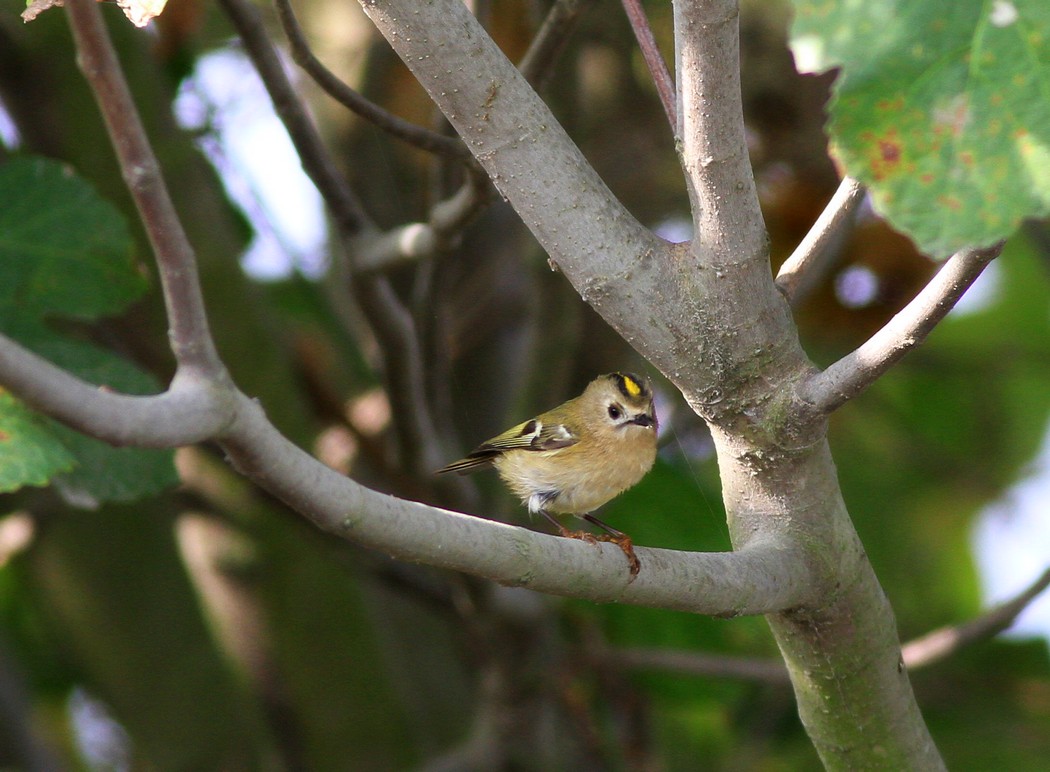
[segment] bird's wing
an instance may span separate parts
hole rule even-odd
[[[578,442],[578,438],[565,424],[557,423],[546,425],[538,419],[532,419],[511,428],[499,435],[481,444],[467,456],[440,469],[437,473],[455,472],[466,474],[486,466],[502,453],[512,450],[548,451],[570,446]]]

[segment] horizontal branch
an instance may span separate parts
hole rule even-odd
[[[865,390],[906,354],[921,344],[932,330],[949,312],[992,260],[1000,254],[1003,246],[1001,242],[988,248],[962,250],[951,257],[918,295],[880,330],[853,352],[806,381],[800,388],[799,397],[822,414],[830,413]]]
[[[207,440],[219,434],[232,416],[233,401],[228,398],[230,385],[223,386],[205,378],[194,368],[179,370],[166,393],[150,396],[134,396],[113,392],[105,387],[89,384],[21,346],[0,333],[0,383],[33,407],[81,432],[118,446],[177,447]]]
[[[167,392],[153,396],[130,396],[87,384],[0,334],[0,383],[32,406],[75,429],[115,445],[174,447],[217,439],[240,472],[327,531],[400,559],[453,569],[544,592],[602,602],[624,602],[723,616],[772,613],[803,604],[812,584],[804,563],[797,554],[759,538],[737,553],[695,553],[638,547],[643,572],[632,582],[621,550],[568,539],[441,509],[375,492],[328,468],[287,440],[267,419],[259,403],[240,393],[232,383],[215,384],[192,371],[178,373]]]
[[[323,465],[288,441],[268,422],[260,406],[242,396],[235,422],[219,441],[236,469],[327,531],[400,559],[471,573],[508,585],[599,602],[622,602],[722,616],[765,614],[794,607],[806,602],[811,583],[806,565],[797,554],[770,542],[757,539],[739,552],[697,553],[637,547],[643,570],[632,582],[621,550],[568,539],[400,499],[370,490]]]
[[[781,660],[714,654],[671,649],[633,647],[620,649],[611,649],[599,656],[602,662],[634,670],[654,670],[701,677],[734,679],[775,685],[790,686],[791,682],[786,668]]]

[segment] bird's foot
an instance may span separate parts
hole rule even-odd
[[[600,537],[596,537],[594,534],[587,531],[572,531],[564,527],[560,527],[560,535],[565,538],[575,539],[584,541],[591,545],[598,546],[600,540],[604,540]]]
[[[540,511],[557,529],[562,537],[580,540],[596,546],[601,542],[610,542],[616,544],[627,557],[630,575],[629,584],[636,578],[640,570],[640,562],[635,553],[631,538],[625,534],[605,524],[591,515],[584,515],[583,518],[606,531],[606,534],[596,535],[587,531],[570,531],[548,512]]]
[[[631,538],[625,534],[620,533],[618,534],[603,534],[596,537],[598,541],[614,543],[621,549],[627,558],[629,565],[631,581],[640,573],[640,562],[634,551],[633,542]]]

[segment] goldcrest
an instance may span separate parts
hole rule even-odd
[[[437,471],[466,474],[492,466],[532,514],[542,514],[565,537],[617,543],[628,558],[633,579],[640,567],[629,537],[592,516],[593,511],[640,481],[655,463],[657,424],[650,381],[633,374],[617,372],[600,376],[590,383],[582,394],[479,445],[469,455]],[[555,518],[556,514],[576,515],[607,532],[599,537],[587,532],[569,531]]]

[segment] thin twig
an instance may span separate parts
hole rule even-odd
[[[1050,568],[1047,568],[1034,582],[1015,597],[990,609],[980,616],[963,624],[941,628],[912,641],[902,647],[902,658],[908,669],[918,669],[944,659],[966,646],[991,638],[1010,627],[1021,613],[1044,591],[1050,586]]]
[[[526,52],[518,64],[518,69],[529,83],[539,91],[552,72],[553,67],[582,16],[594,4],[596,0],[558,0],[552,6]]]
[[[219,0],[238,33],[248,54],[265,85],[278,115],[287,130],[300,158],[304,170],[319,190],[344,236],[356,235],[375,229],[356,194],[336,167],[323,143],[319,134],[288,78],[257,9],[244,0]]]
[[[930,332],[948,313],[991,261],[1001,253],[1003,242],[986,248],[962,250],[949,259],[921,292],[880,330],[853,352],[806,381],[799,390],[799,397],[814,407],[819,413],[828,414],[865,390],[906,354],[923,342]]]
[[[865,194],[864,185],[849,177],[844,177],[832,198],[807,234],[781,267],[776,279],[776,284],[792,306],[796,306],[809,289],[817,284],[835,251],[834,247],[839,244],[854,222],[854,216]]]
[[[81,69],[93,92],[106,124],[125,181],[138,210],[155,255],[169,320],[171,346],[179,367],[190,367],[215,379],[225,378],[225,370],[218,356],[210,333],[197,273],[195,254],[172,203],[157,160],[151,148],[96,3],[89,0],[76,0],[67,4],[67,15],[76,45]]]
[[[675,85],[662,55],[659,49],[640,0],[622,0],[623,6],[653,80],[672,131],[677,132],[678,123],[675,90]]]
[[[388,280],[382,276],[363,276],[350,281],[355,296],[380,344],[384,373],[391,405],[395,431],[401,451],[399,462],[406,469],[428,481],[432,472],[443,464],[442,450],[426,396],[421,347],[414,321],[409,311],[396,295]]]
[[[457,158],[470,158],[470,152],[458,137],[448,137],[405,120],[391,113],[365,97],[340,79],[315,56],[295,16],[290,0],[275,0],[277,13],[289,43],[293,60],[331,97],[359,116],[391,135],[423,150]]]
[[[635,647],[616,649],[599,650],[596,658],[605,664],[641,670],[654,670],[705,677],[737,679],[775,685],[789,685],[790,679],[782,661],[777,660],[702,653],[678,650]],[[966,647],[992,638],[1010,627],[1025,609],[1050,586],[1050,567],[1031,584],[1014,597],[961,624],[939,628],[907,643],[901,647],[901,659],[907,670],[919,670],[946,659]]]
[[[438,245],[445,246],[468,225],[492,198],[493,190],[484,172],[479,169],[469,169],[465,181],[454,194],[431,207],[429,214],[429,224],[438,238]]]

